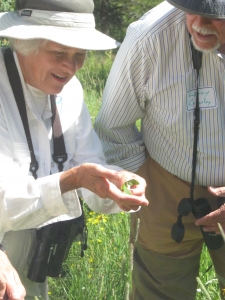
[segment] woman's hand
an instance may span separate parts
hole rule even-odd
[[[7,300],[24,300],[26,292],[24,287],[21,282],[19,277],[15,269],[14,269],[5,253],[3,253],[0,249],[0,299]]]
[[[146,183],[144,179],[137,175],[126,171],[116,171],[108,169],[98,164],[87,163],[77,167],[73,168],[61,174],[60,181],[61,192],[64,193],[70,190],[83,187],[95,193],[101,198],[108,198],[116,202],[119,207],[124,211],[137,210],[141,205],[147,206],[148,202],[145,197],[145,193]],[[131,195],[124,193],[121,188],[125,181],[129,180],[134,179],[140,183],[138,185],[134,185],[130,187]]]

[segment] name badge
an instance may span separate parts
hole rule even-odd
[[[200,88],[198,89],[199,99],[199,107],[202,109],[207,109],[216,108],[217,106],[217,102],[215,89],[212,87],[203,87],[205,88]],[[196,105],[196,89],[194,89],[192,90],[187,92],[187,96],[186,100],[187,106],[187,110],[190,111],[194,110]]]

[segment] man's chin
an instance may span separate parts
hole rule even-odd
[[[219,40],[214,46],[208,47],[199,46],[195,41],[193,37],[193,35],[191,39],[193,44],[195,48],[196,49],[201,52],[205,53],[209,53],[214,51],[217,50],[220,46]]]

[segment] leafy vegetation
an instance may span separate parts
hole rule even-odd
[[[121,42],[125,36],[126,30],[129,24],[137,20],[146,12],[161,2],[163,0],[141,0],[143,1],[135,0],[94,0],[95,6],[94,14],[95,14],[97,28],[102,32],[111,36]]]
[[[15,10],[15,0],[0,0],[0,12],[13,11]]]

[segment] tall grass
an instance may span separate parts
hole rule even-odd
[[[103,90],[106,82],[107,77],[111,68],[113,60],[115,54],[115,50],[109,50],[107,51],[101,51],[103,52],[97,51],[98,52],[92,51],[88,52],[86,62],[81,70],[77,74],[78,79],[81,81],[84,90],[85,100],[91,116],[93,123],[101,105],[102,97]]]
[[[129,214],[123,213],[112,215],[104,215],[95,213],[85,206],[85,213],[89,232],[88,247],[83,258],[80,257],[80,247],[79,243],[74,243],[66,263],[64,267],[67,271],[65,278],[53,279],[49,279],[49,296],[50,300],[58,300],[62,299],[67,300],[128,300],[131,289],[132,248],[129,242]],[[110,51],[100,53],[90,52],[85,65],[78,73],[78,77],[82,83],[85,93],[85,98],[93,121],[98,113],[101,103],[101,97],[108,73],[112,64],[114,54]],[[207,290],[212,300],[219,300],[218,284],[213,266],[210,269],[211,263],[210,257],[204,247],[202,254],[200,272],[199,277],[201,282]],[[196,300],[200,300],[207,299],[200,284],[199,284],[197,292]]]
[[[50,289],[50,299],[57,299],[98,300],[102,299],[113,300],[120,300],[124,299],[126,284],[130,281],[129,264],[129,245],[128,240],[129,222],[128,215],[121,213],[117,215],[108,216],[94,213],[86,209],[86,215],[88,223],[89,238],[88,241],[88,247],[83,258],[80,257],[80,247],[79,243],[74,243],[73,248],[66,263],[68,270],[68,275],[63,279],[55,280],[51,280]]]

